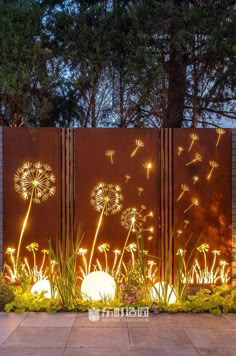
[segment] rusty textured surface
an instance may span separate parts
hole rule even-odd
[[[112,183],[120,185],[124,198],[122,211],[129,207],[135,207],[140,208],[141,205],[146,205],[146,210],[143,214],[154,211],[154,219],[147,219],[146,227],[153,226],[155,230],[152,241],[148,241],[149,232],[144,233],[145,249],[152,254],[157,254],[157,241],[159,237],[158,230],[160,213],[159,208],[160,197],[159,186],[159,175],[160,171],[159,166],[158,155],[159,145],[158,130],[148,129],[81,129],[75,131],[75,185],[76,189],[75,202],[75,228],[81,223],[83,224],[84,238],[81,246],[90,250],[99,217],[99,215],[90,203],[91,190],[100,182]],[[108,254],[110,265],[112,264],[114,257],[113,249],[122,249],[125,239],[127,235],[127,231],[121,225],[121,213],[104,217],[97,241],[97,246],[105,242],[110,243],[110,251]],[[131,153],[135,147],[135,139],[140,139],[144,142],[144,147],[140,149],[134,157],[130,158]],[[146,172],[143,164],[150,159],[153,164],[153,168],[150,173],[150,178],[146,179]],[[105,152],[110,149],[115,150],[114,159],[114,164],[111,164],[110,158],[105,155]],[[96,255],[104,266],[104,256],[96,248]],[[134,233],[130,238],[129,242],[136,242],[136,237]],[[139,197],[137,188],[141,186],[144,190]],[[125,174],[132,177],[125,184]],[[126,262],[130,257],[130,254],[126,252],[125,257]]]
[[[37,254],[38,263],[41,261],[41,249],[48,248],[48,238],[53,240],[61,237],[61,132],[59,129],[51,128],[29,129],[25,128],[3,128],[3,184],[4,188],[3,193],[3,209],[4,219],[3,223],[4,245],[4,252],[8,246],[17,248],[18,239],[20,234],[23,221],[29,204],[29,200],[23,200],[21,196],[14,190],[14,178],[17,168],[21,167],[23,163],[28,161],[34,163],[38,161],[49,164],[56,179],[55,185],[56,187],[56,194],[40,204],[33,204],[22,242],[21,255],[26,256],[31,260],[31,253],[26,250],[26,246],[32,242],[37,242],[39,245],[39,251]]]
[[[232,240],[231,229],[232,218],[231,203],[232,198],[231,185],[231,130],[227,130],[223,136],[222,134],[218,147],[216,144],[218,135],[215,129],[174,129],[174,150],[173,154],[174,162],[174,207],[175,229],[175,254],[178,247],[179,248],[187,249],[186,256],[189,256],[190,252],[202,243],[209,243],[209,252],[207,252],[207,258],[210,266],[213,260],[212,250],[220,250],[220,255],[218,260],[226,260],[231,265],[231,244]],[[207,178],[211,168],[209,161],[216,161],[220,167],[215,168],[210,179]],[[202,155],[202,161],[186,166],[194,157],[197,152]],[[190,190],[184,193],[183,197],[177,202],[178,197],[181,192],[181,184],[187,184]],[[199,206],[194,206],[185,213],[184,212],[191,204],[191,197],[199,198]],[[190,133],[195,133],[199,138],[194,144],[188,153],[191,141]],[[197,257],[203,265],[203,254],[198,253]],[[184,151],[178,156],[178,146],[184,147]],[[198,175],[199,179],[198,183],[193,184],[193,177]],[[177,238],[177,229],[183,230],[181,237]],[[184,230],[184,219],[190,222]],[[193,253],[192,260],[194,259],[196,253]],[[189,239],[187,247],[185,245]]]

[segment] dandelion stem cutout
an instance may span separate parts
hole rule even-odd
[[[185,192],[190,191],[189,187],[187,185],[183,184],[181,186],[182,191],[178,197],[177,200],[178,201],[182,198]]]
[[[185,165],[187,166],[196,162],[201,162],[202,160],[202,156],[198,153],[196,153],[193,159],[194,160],[192,160]]]
[[[225,130],[224,130],[221,128],[217,128],[216,131],[218,135],[217,141],[216,144],[216,148],[218,146],[222,135],[225,134]]]
[[[149,179],[150,170],[152,167],[152,163],[150,161],[145,163],[144,162],[143,166],[147,171],[147,179]]]
[[[194,144],[194,142],[198,140],[199,138],[196,134],[192,133],[191,135],[190,133],[191,142],[189,147],[188,152],[190,152]]]
[[[107,150],[105,154],[106,154],[106,156],[110,157],[111,163],[112,165],[114,163],[113,159],[114,153],[115,155],[115,151],[113,150]]]
[[[219,167],[218,163],[214,161],[210,161],[209,163],[211,167],[211,169],[207,177],[207,180],[210,180],[211,177],[214,169],[218,167]]]
[[[199,204],[199,200],[196,198],[192,198],[191,201],[191,205],[183,212],[185,213],[189,210],[194,206],[198,206]]]
[[[88,267],[88,273],[90,273],[91,265],[98,235],[101,226],[103,215],[115,214],[120,211],[122,207],[121,202],[123,200],[123,196],[121,194],[121,189],[118,185],[108,184],[102,182],[94,187],[91,193],[91,204],[95,209],[96,211],[100,212],[100,216],[98,222],[95,234],[93,241]]]
[[[144,147],[144,143],[139,139],[138,139],[134,142],[136,143],[136,147],[131,154],[130,157],[134,157],[137,152],[139,149],[140,148]]]
[[[55,176],[51,172],[51,167],[47,164],[43,164],[39,162],[34,163],[26,162],[19,168],[18,168],[14,177],[15,191],[19,193],[24,200],[29,200],[29,204],[24,221],[22,227],[18,243],[17,253],[16,257],[16,261],[18,261],[20,253],[21,246],[24,233],[32,206],[33,202],[38,204],[47,200],[51,196],[55,195],[55,187],[50,185],[55,182]]]

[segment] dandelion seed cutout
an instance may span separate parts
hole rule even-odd
[[[140,148],[144,147],[144,143],[139,139],[138,139],[134,142],[136,143],[136,147],[131,154],[130,157],[134,157]]]

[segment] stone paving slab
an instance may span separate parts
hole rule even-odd
[[[66,348],[65,352],[64,352],[63,356],[111,356],[130,356],[131,352],[129,348],[96,348],[98,347],[92,348],[79,348],[75,347],[77,348]]]
[[[185,330],[170,328],[164,328],[159,324],[158,326],[150,328],[129,328],[129,334],[130,342],[131,346],[136,347],[146,347],[159,349],[160,348],[164,348],[168,346],[168,348],[180,348],[184,349],[193,347],[193,345],[188,337],[184,331]]]
[[[236,356],[236,314],[228,314],[218,317],[207,314],[163,314],[151,315],[147,318],[116,318],[103,320],[100,316],[99,321],[90,321],[87,313],[66,313],[60,312],[56,314],[38,313],[6,314],[0,312],[0,356],[96,356],[198,356]]]
[[[28,313],[8,313],[0,312],[0,326],[17,326],[22,323],[22,321],[30,314]]]
[[[127,322],[126,318],[119,318],[117,317],[113,318],[101,317],[101,315],[97,321],[93,321],[89,320],[88,315],[87,317],[81,316],[78,314],[75,320],[74,326],[77,327],[91,327],[95,328],[99,327],[104,328],[102,327],[108,328],[106,327],[116,328],[120,328],[122,327],[127,328]]]
[[[15,328],[15,326],[9,326],[3,327],[5,326],[0,326],[0,345],[2,345],[9,336],[14,332]],[[1,352],[0,354],[1,356]]]
[[[4,348],[0,348],[0,355],[3,356],[63,356],[64,350],[64,348],[52,348],[54,347],[46,348],[41,347],[43,348],[30,347],[24,348],[25,347],[20,348],[10,347],[2,347]]]
[[[73,327],[66,347],[125,347],[129,347],[129,342],[127,329],[123,328],[103,328]]]
[[[201,348],[201,347],[219,349],[226,347],[230,349],[235,349],[235,356],[236,354],[236,330],[234,329],[223,329],[193,328],[188,328],[184,329],[189,338],[196,347]]]
[[[194,348],[185,350],[179,349],[168,348],[154,349],[149,349],[148,347],[146,348],[141,348],[137,349],[135,348],[131,349],[131,353],[130,356],[199,356],[199,354]]]
[[[236,328],[236,314],[234,318],[226,318],[224,315],[222,316],[217,317],[213,315],[209,314],[202,313],[200,314],[177,313],[175,316],[177,322],[180,328],[217,328],[217,329],[221,328],[226,329],[230,327],[231,328]]]
[[[71,328],[55,327],[56,328],[48,327],[18,327],[7,339],[2,345],[2,347],[65,347],[66,343],[68,339]]]
[[[199,348],[198,351],[200,356],[236,356],[236,350],[234,349],[213,349],[203,348]]]
[[[20,325],[22,327],[72,327],[75,321],[77,313],[64,313],[66,312],[61,313],[51,314],[40,312],[31,312],[26,319],[24,319]]]

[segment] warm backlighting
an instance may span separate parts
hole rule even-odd
[[[115,296],[116,284],[114,280],[111,276],[111,275],[105,272],[101,271],[96,271],[89,273],[84,279],[81,286],[81,292],[83,299],[88,300],[99,300],[114,299]]]
[[[150,170],[152,167],[152,163],[151,162],[147,162],[143,164],[143,166],[147,171],[147,179],[149,179],[150,171]]]

